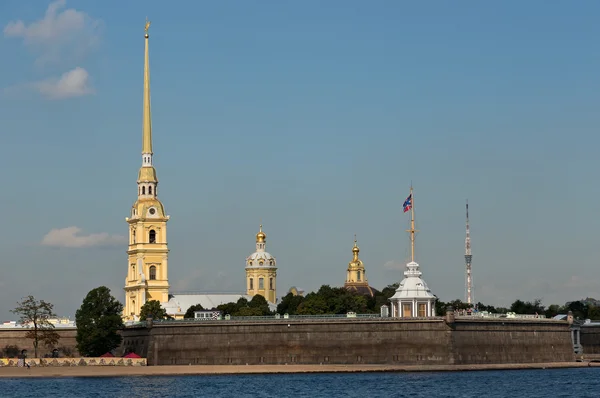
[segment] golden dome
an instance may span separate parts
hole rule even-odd
[[[356,235],[355,233],[354,246],[352,250],[353,253],[355,254],[359,253],[360,250],[358,246],[357,247],[357,242]]]
[[[256,235],[256,242],[258,243],[262,243],[266,241],[266,235],[262,230],[262,225],[260,225],[260,229],[259,231]]]

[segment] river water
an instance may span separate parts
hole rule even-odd
[[[243,375],[229,376],[155,376],[92,378],[38,378],[0,379],[0,397],[162,397],[292,397],[296,398],[347,397],[371,398],[376,397],[406,397],[483,398],[508,397],[513,398],[600,397],[600,368],[586,368],[535,370],[391,373]]]

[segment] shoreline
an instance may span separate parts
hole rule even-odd
[[[59,377],[118,377],[216,375],[285,374],[320,373],[341,373],[410,372],[440,372],[463,371],[510,370],[600,367],[600,363],[590,362],[553,362],[551,363],[494,364],[447,365],[323,365],[187,365],[137,366],[96,366],[52,367],[33,367],[29,369],[14,367],[0,367],[0,378],[19,378],[42,377],[54,378]]]

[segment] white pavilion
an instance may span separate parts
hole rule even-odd
[[[436,298],[422,278],[422,273],[419,269],[419,264],[413,260],[415,252],[414,247],[415,236],[414,209],[414,201],[413,190],[411,186],[410,195],[404,203],[404,212],[411,210],[411,229],[407,231],[411,233],[411,261],[406,265],[407,269],[404,273],[404,279],[400,282],[395,294],[390,299],[391,313],[391,317],[413,318],[411,317],[431,317],[435,316],[435,304]]]

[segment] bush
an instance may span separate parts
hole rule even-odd
[[[20,350],[17,345],[6,345],[2,351],[2,356],[7,358],[11,358],[19,356]]]

